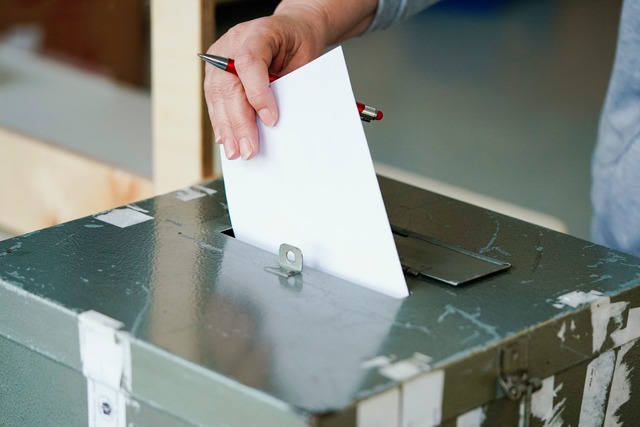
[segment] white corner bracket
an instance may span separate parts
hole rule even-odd
[[[131,363],[129,334],[120,330],[124,324],[93,310],[89,310],[78,315],[79,339],[83,375],[87,378],[88,416],[88,427],[126,427],[126,399],[131,387]]]

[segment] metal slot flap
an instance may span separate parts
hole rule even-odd
[[[404,272],[416,276],[426,276],[456,286],[485,276],[509,268],[511,264],[478,254],[413,232],[396,227],[392,227],[394,238]]]

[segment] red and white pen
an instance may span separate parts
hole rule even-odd
[[[206,62],[224,71],[237,75],[233,59],[207,54],[198,54],[199,57]],[[382,111],[359,102],[356,103],[361,120],[368,122],[375,120],[380,120],[384,117]],[[280,76],[269,72],[269,81],[272,82],[278,79]]]

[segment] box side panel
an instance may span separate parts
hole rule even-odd
[[[132,393],[133,397],[198,425],[236,427],[259,425],[264,426],[293,427],[301,427],[309,425],[310,420],[306,415],[283,403],[233,381],[197,367],[182,359],[138,342],[131,342],[132,377]]]
[[[27,292],[17,286],[0,279],[0,336],[4,336],[71,368],[81,371],[77,317],[73,312],[43,298]]]
[[[37,426],[81,426],[87,424],[87,402],[86,379],[78,372],[13,341],[0,336],[0,425],[8,427]]]
[[[606,351],[565,371],[543,378],[541,389],[532,395],[530,408],[531,414],[530,427],[577,425],[584,426],[634,426],[640,419],[640,373],[636,368],[640,363],[640,340],[633,340],[616,349]],[[512,401],[506,398],[502,398],[470,410],[455,417],[449,418],[440,425],[444,427],[485,427],[522,425],[523,401]]]
[[[151,426],[174,427],[193,427],[200,426],[174,416],[158,408],[152,406],[146,403],[134,400],[130,400],[127,405],[127,427],[144,427]]]

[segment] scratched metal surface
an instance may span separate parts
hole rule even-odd
[[[221,233],[230,227],[222,182],[216,181],[206,185],[218,193],[182,202],[175,192],[137,203],[136,207],[146,210],[154,219],[122,229],[102,222],[93,216],[0,242],[0,280],[74,312],[95,310],[121,321],[136,339],[165,350],[187,361],[263,392],[305,412],[316,414],[349,409],[354,402],[398,383],[362,363],[382,354],[399,361],[419,352],[431,357],[430,367],[447,371],[443,411],[446,418],[495,398],[495,348],[517,335],[541,342],[531,346],[531,356],[540,377],[591,358],[591,340],[575,340],[570,351],[562,352],[555,340],[560,322],[570,316],[588,336],[589,311],[557,306],[559,296],[575,290],[596,290],[616,298],[630,294],[640,282],[640,261],[630,256],[383,178],[379,180],[392,224],[513,264],[509,270],[456,289],[430,280],[408,279],[411,295],[401,302],[307,268],[298,282],[288,283],[262,269],[277,264],[277,257],[247,245]],[[13,313],[27,322],[38,322],[27,314]]]

